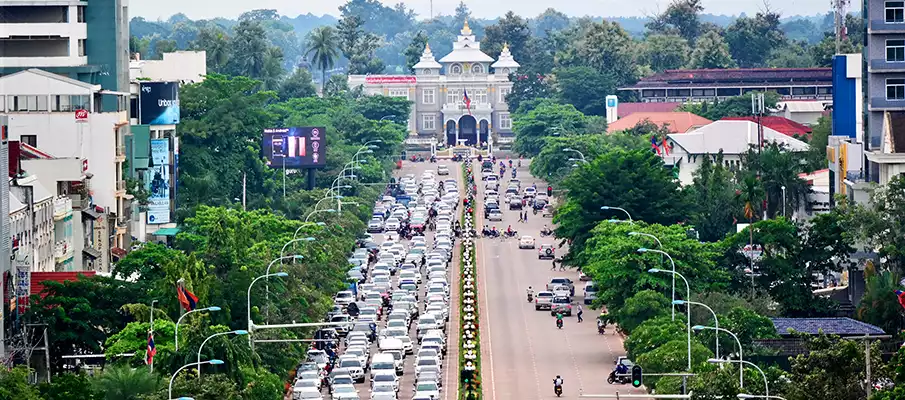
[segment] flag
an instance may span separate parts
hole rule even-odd
[[[655,136],[651,136],[651,144],[652,148],[656,151],[657,155],[661,155],[661,152],[660,147],[659,147],[657,138]]]
[[[905,307],[905,292],[904,292],[901,290],[896,290],[895,293],[897,296],[899,304],[903,306],[904,309]]]
[[[463,100],[466,106],[466,108],[468,111],[469,115],[471,115],[470,107],[471,103],[471,101],[467,94],[467,90],[463,89],[463,94],[464,98]]]
[[[178,301],[186,311],[193,311],[197,306],[197,297],[180,284],[177,287],[177,293]]]
[[[157,352],[153,336],[153,334],[149,330],[148,338],[146,356],[146,365],[153,365],[153,359]]]
[[[669,156],[670,151],[672,148],[672,147],[667,140],[666,136],[662,138],[661,144],[665,153],[665,155]]]

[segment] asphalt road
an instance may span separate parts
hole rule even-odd
[[[441,396],[442,400],[454,400],[458,381],[455,362],[458,358],[457,342],[454,338],[458,337],[458,322],[459,310],[455,306],[458,302],[459,294],[457,290],[459,283],[459,262],[462,254],[457,241],[454,251],[453,260],[450,264],[448,280],[453,290],[450,291],[450,320],[447,326],[447,354],[443,361],[442,373],[443,377]],[[439,164],[449,165],[450,176],[436,176],[437,181],[447,180],[451,177],[458,180],[460,184],[460,193],[464,193],[460,165],[449,161],[440,160],[438,164],[426,162],[415,163],[409,162],[403,162],[403,168],[393,173],[397,178],[413,173],[419,183],[421,175],[427,169],[436,169]],[[414,370],[415,354],[411,354],[405,358],[404,373],[400,381],[400,389],[398,393],[398,400],[410,400],[414,395],[415,374]],[[360,400],[371,400],[370,391],[371,385],[369,372],[365,372],[367,377],[364,383],[354,385],[359,392]],[[417,322],[413,322],[410,331],[410,336],[415,342],[415,353],[419,350],[415,330]],[[424,282],[419,287],[419,299],[424,300],[427,283],[426,277]],[[426,234],[429,248],[433,242],[433,232],[429,231]],[[384,242],[384,235],[373,234],[378,243]],[[376,342],[371,347],[371,355],[378,353]],[[397,288],[398,276],[392,276],[393,287]],[[386,326],[386,322],[383,318],[378,325],[380,329]],[[420,310],[424,311],[424,303],[419,301]],[[461,205],[457,211],[457,219],[462,210]],[[324,389],[325,399],[329,398]],[[409,243],[404,239],[402,243]],[[454,364],[449,364],[452,359]]]
[[[477,255],[480,302],[481,332],[484,396],[490,400],[529,399],[554,399],[552,380],[559,374],[564,380],[564,392],[562,398],[576,399],[582,394],[644,394],[643,390],[633,388],[629,385],[609,385],[605,379],[613,368],[616,357],[625,354],[621,337],[610,327],[605,335],[598,335],[595,319],[599,312],[584,305],[582,292],[585,282],[580,282],[577,271],[551,271],[551,260],[539,260],[537,249],[518,249],[518,238],[506,239],[483,238],[478,240]],[[575,283],[575,300],[584,310],[584,323],[578,323],[575,315],[565,318],[563,329],[558,330],[549,311],[535,311],[534,304],[527,302],[526,289],[531,285],[536,292],[543,290],[552,277],[568,277]],[[510,225],[521,235],[529,235],[535,237],[537,245],[558,243],[553,237],[540,238],[540,230],[546,224],[552,228],[552,221],[528,210],[528,223],[518,223],[518,210],[510,211],[503,200],[503,222],[483,221],[483,183],[478,183],[480,210],[477,222],[478,229],[485,224],[504,230]],[[536,183],[539,191],[546,191],[547,184],[529,175],[527,162],[523,160],[518,176],[522,189]],[[508,168],[499,190],[504,191],[511,175]],[[566,248],[556,248],[557,257],[565,255]]]

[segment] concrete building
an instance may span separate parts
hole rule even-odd
[[[103,218],[112,225],[106,228],[111,232],[109,243],[100,247],[110,250],[129,248],[131,237],[129,230],[131,195],[127,194],[122,168],[126,158],[124,140],[128,130],[127,93],[117,93],[119,109],[104,112],[103,97],[111,95],[99,85],[87,83],[37,69],[30,69],[1,77],[0,84],[6,94],[6,108],[0,110],[8,115],[10,139],[20,141],[47,154],[49,158],[29,161],[23,168],[28,175],[37,177],[48,187],[56,189],[54,195],[71,195],[72,182],[80,181],[82,176],[91,177],[91,182],[79,196],[90,197],[89,203],[99,206],[110,218]],[[95,208],[79,204],[80,211],[98,214]],[[100,264],[101,271],[109,269],[109,263]],[[110,258],[108,254],[101,254],[101,260]]]
[[[864,51],[865,62],[867,67],[867,99],[868,115],[866,135],[865,157],[867,161],[864,172],[865,181],[885,184],[893,177],[905,173],[905,4],[901,1],[867,0],[864,2],[867,28],[866,45]]]
[[[47,272],[55,270],[54,255],[54,196],[32,176],[14,178],[10,187],[10,194],[25,207],[24,216],[19,215],[23,210],[17,210],[15,219],[11,214],[10,218],[14,223],[13,237],[18,239],[20,243],[18,252],[29,257],[32,271],[42,271]]]
[[[803,125],[816,125],[819,121],[820,117],[827,113],[827,109],[832,107],[834,101],[820,100],[790,100],[777,102],[776,107],[770,110],[771,115],[785,118]]]
[[[129,33],[128,0],[93,0],[89,1],[57,0],[0,0],[0,75],[5,75],[33,68],[38,68],[84,82],[97,85],[108,91],[123,92],[128,88]],[[115,95],[103,96],[98,106],[106,112],[126,107],[116,103],[124,99]]]
[[[694,173],[699,168],[705,156],[715,157],[719,152],[723,152],[723,161],[728,168],[738,168],[741,164],[741,158],[748,150],[750,146],[758,144],[758,124],[748,121],[742,121],[720,120],[687,133],[671,134],[667,135],[668,151],[661,152],[661,156],[668,167],[678,168],[678,179],[683,186],[692,184]],[[773,142],[787,145],[790,151],[804,151],[808,150],[808,145],[802,141],[792,138],[769,128],[763,127],[763,137],[765,143]]]
[[[779,94],[783,100],[830,100],[832,95],[832,77],[830,68],[752,68],[750,69],[709,69],[669,70],[647,77],[642,78],[634,85],[617,89],[634,92],[643,102],[677,102],[681,103],[720,100],[753,92],[762,92],[771,91]]]
[[[427,45],[419,62],[413,66],[415,76],[369,75],[350,75],[348,79],[350,87],[362,86],[366,94],[380,94],[395,97],[405,97],[413,102],[409,123],[410,132],[414,138],[436,138],[440,144],[455,145],[460,139],[469,145],[491,141],[494,134],[512,135],[512,122],[505,98],[513,88],[508,75],[517,71],[519,66],[506,46],[496,61],[480,50],[480,44],[466,22],[453,46],[452,52],[437,61]],[[466,105],[465,98],[466,93],[471,105]]]
[[[607,131],[609,133],[628,130],[633,128],[640,124],[647,122],[657,125],[659,127],[667,129],[671,133],[684,133],[711,123],[713,121],[689,112],[674,112],[638,112],[630,114],[608,124]]]
[[[12,272],[10,223],[9,218],[0,218],[0,301],[8,305],[12,294],[9,289],[14,281],[14,276]],[[7,119],[6,115],[0,115],[0,216],[6,216],[10,215],[9,175],[9,146],[7,126]],[[0,359],[4,359],[6,355],[5,346],[6,331],[5,327],[8,316],[7,311],[8,307],[0,307],[0,355]]]
[[[184,84],[202,82],[207,74],[206,63],[206,51],[177,51],[170,53],[163,53],[161,60],[141,60],[139,54],[135,54],[133,59],[129,64],[129,79],[131,88],[137,89],[137,82],[141,80],[159,82],[167,82],[172,81]],[[132,108],[137,110],[138,106]]]

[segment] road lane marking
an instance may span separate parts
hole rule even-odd
[[[536,354],[533,347],[530,334],[528,334],[529,330],[526,313],[524,307],[518,306],[521,312],[523,324],[525,328],[525,335],[528,345],[528,350],[531,357],[532,365],[534,372],[538,399],[540,399],[542,390],[540,384],[540,379],[536,359]],[[517,288],[523,287],[518,277],[519,277],[520,273],[514,273]],[[512,244],[510,241],[509,251],[512,251]],[[515,250],[520,252],[520,249]]]
[[[478,240],[475,244],[481,244],[480,248],[481,256],[481,267],[478,271],[481,276],[479,282],[484,289],[484,296],[483,294],[485,312],[480,315],[485,315],[487,331],[487,343],[488,357],[490,368],[490,382],[492,399],[497,400],[495,384],[495,380],[494,365],[492,349],[492,340],[491,319],[489,303],[489,293],[487,293],[486,279],[487,279],[486,269],[489,264],[486,261],[486,252],[483,245],[484,240]],[[483,214],[479,208],[476,213],[476,222],[475,227],[482,226],[483,218]],[[476,193],[477,200],[476,205],[483,205],[483,189]]]

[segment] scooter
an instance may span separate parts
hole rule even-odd
[[[540,235],[541,237],[545,237],[552,236],[554,232],[551,230],[541,230]]]
[[[561,319],[557,319],[556,324],[558,329],[562,329],[563,327],[563,320]]]
[[[603,335],[605,334],[605,330],[606,326],[602,324],[601,324],[599,325],[598,326],[598,333],[599,335]]]
[[[533,294],[529,294],[531,293],[527,294],[527,300],[529,303],[533,302],[534,297]]]
[[[554,391],[557,397],[560,397],[562,394],[562,386],[557,385],[557,386],[554,387]]]
[[[616,375],[616,371],[614,369],[609,375],[607,379],[607,383],[610,384],[618,383],[619,384],[625,384],[629,383],[629,377],[623,376],[618,376]]]

